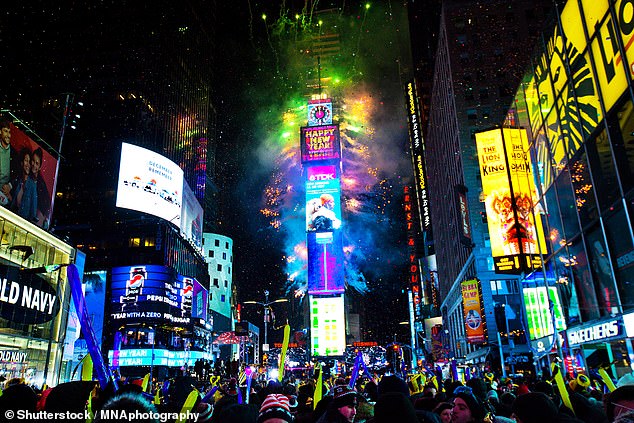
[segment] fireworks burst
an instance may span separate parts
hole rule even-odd
[[[394,37],[394,19],[390,13],[388,25],[378,9],[364,9],[347,16],[343,13],[320,14],[314,10],[289,19],[290,11],[284,9],[267,34],[272,48],[277,52],[275,66],[285,70],[286,75],[279,75],[275,92],[280,96],[255,115],[262,129],[261,162],[275,163],[267,187],[263,190],[261,213],[283,239],[288,291],[301,296],[306,292],[307,253],[306,248],[304,183],[299,150],[299,130],[307,121],[307,97],[317,91],[333,100],[333,122],[340,124],[340,138],[343,150],[341,179],[344,232],[345,279],[348,286],[360,292],[368,291],[367,265],[380,280],[382,265],[390,262],[389,254],[402,254],[384,249],[381,241],[390,237],[394,224],[386,215],[386,210],[400,190],[392,190],[394,178],[400,181],[402,175],[411,173],[406,148],[405,115],[398,72],[384,63],[377,63],[395,54],[389,47],[394,41],[376,45],[375,41]],[[338,51],[333,54],[322,52],[319,70],[316,65],[320,41],[325,38],[332,39]],[[386,86],[396,87],[397,97],[391,111],[381,99],[386,96]],[[383,74],[372,84],[371,71],[365,68],[391,73],[390,78]],[[384,82],[391,79],[392,85]]]

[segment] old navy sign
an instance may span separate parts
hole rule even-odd
[[[32,324],[48,322],[56,316],[60,309],[60,303],[55,289],[42,278],[33,273],[22,272],[17,268],[5,266],[0,266],[0,317],[17,323]]]
[[[617,337],[623,333],[619,319],[615,319],[610,321],[579,329],[573,328],[568,330],[567,333],[569,346],[573,346],[596,341],[602,341],[611,338]]]

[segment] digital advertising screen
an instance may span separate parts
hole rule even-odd
[[[341,159],[341,151],[339,129],[339,125],[322,125],[320,126],[310,126],[300,128],[301,134],[300,138],[301,142],[301,159],[302,163],[314,162]]]
[[[541,268],[540,251],[546,252],[546,248],[541,221],[533,216],[533,206],[536,195],[526,130],[505,128],[476,133],[476,140],[489,232],[496,273],[518,273],[523,270]]]
[[[165,219],[180,228],[181,224],[183,185],[183,171],[174,162],[159,154],[147,149],[127,143],[122,143],[119,176],[117,190],[116,206],[147,213]]]
[[[309,294],[326,294],[343,293],[345,289],[343,248],[343,240],[341,231],[327,232],[308,233],[307,238],[308,260],[307,266],[308,288]]]
[[[132,266],[117,267],[112,269],[110,316],[114,321],[130,321],[165,320],[177,324],[185,324],[190,322],[191,316],[194,279],[179,275],[169,267],[157,265],[138,265]]]
[[[307,180],[305,184],[306,194],[306,232],[320,232],[337,230],[341,228],[341,202],[340,181],[336,176],[336,170],[335,166],[312,166],[307,169]]]
[[[307,109],[308,113],[308,126],[315,126],[327,124],[332,124],[332,117],[333,113],[332,108],[332,103],[330,99],[321,99],[319,100],[309,100]]]
[[[0,118],[2,127],[0,131],[0,187],[6,187],[6,191],[0,189],[0,206],[7,208],[27,220],[44,229],[48,229],[51,217],[57,164],[57,160],[47,151],[46,146],[42,146],[32,139],[9,120]]]
[[[344,301],[343,296],[329,297],[318,298],[318,297],[309,296],[310,308],[311,334],[311,356],[340,356],[344,354],[346,345]]]
[[[203,209],[191,188],[187,182],[183,180],[183,200],[180,229],[183,236],[195,245],[198,249],[202,249],[202,237]]]
[[[530,338],[532,340],[538,339],[553,334],[553,317],[550,310],[549,297],[553,305],[556,329],[561,331],[566,329],[565,317],[562,312],[561,302],[556,287],[527,287],[523,289],[524,302],[525,306]]]
[[[214,358],[210,352],[194,351],[173,351],[159,348],[153,349],[122,349],[118,351],[118,364],[120,367],[139,366],[157,366],[180,367],[187,365],[192,366],[198,359],[211,360]],[[109,362],[113,363],[114,354],[114,350],[109,350],[108,355]]]
[[[463,304],[465,324],[466,335],[468,343],[482,343],[486,341],[484,330],[484,317],[482,314],[482,310],[479,285],[478,280],[474,279],[470,280],[464,281],[461,284],[461,288]]]
[[[208,292],[195,278],[193,281],[193,287],[192,308],[191,313],[193,318],[198,318],[207,321],[208,297]]]

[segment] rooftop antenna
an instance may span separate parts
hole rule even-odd
[[[317,58],[318,68],[318,90],[319,98],[321,99],[322,90],[321,81],[321,70],[320,57],[318,54]]]

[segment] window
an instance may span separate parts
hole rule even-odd
[[[227,288],[228,286],[228,281],[226,280],[224,280],[224,287]]]
[[[226,301],[226,297],[225,295],[221,295],[221,302],[225,303],[224,302]]]
[[[219,280],[218,278],[214,278],[213,281],[213,286],[215,287],[219,287]]]
[[[155,238],[153,237],[149,237],[144,240],[144,246],[147,247],[154,247],[155,245]]]
[[[223,260],[226,260],[227,256],[226,252],[223,252],[222,256]]]
[[[218,247],[219,247],[220,243],[220,240],[218,239],[213,240],[215,241],[215,246]]]
[[[128,248],[129,247],[139,247],[141,243],[141,238],[139,237],[131,237],[133,238],[129,238]]]
[[[209,250],[209,257],[212,257],[213,258],[215,254],[214,255],[214,250]]]
[[[227,249],[229,249],[229,244],[227,241],[225,244],[225,249],[229,250]]]
[[[231,267],[228,267],[227,271],[230,276],[231,273]]]
[[[220,272],[222,271],[222,264],[218,264],[217,267],[217,271]]]

